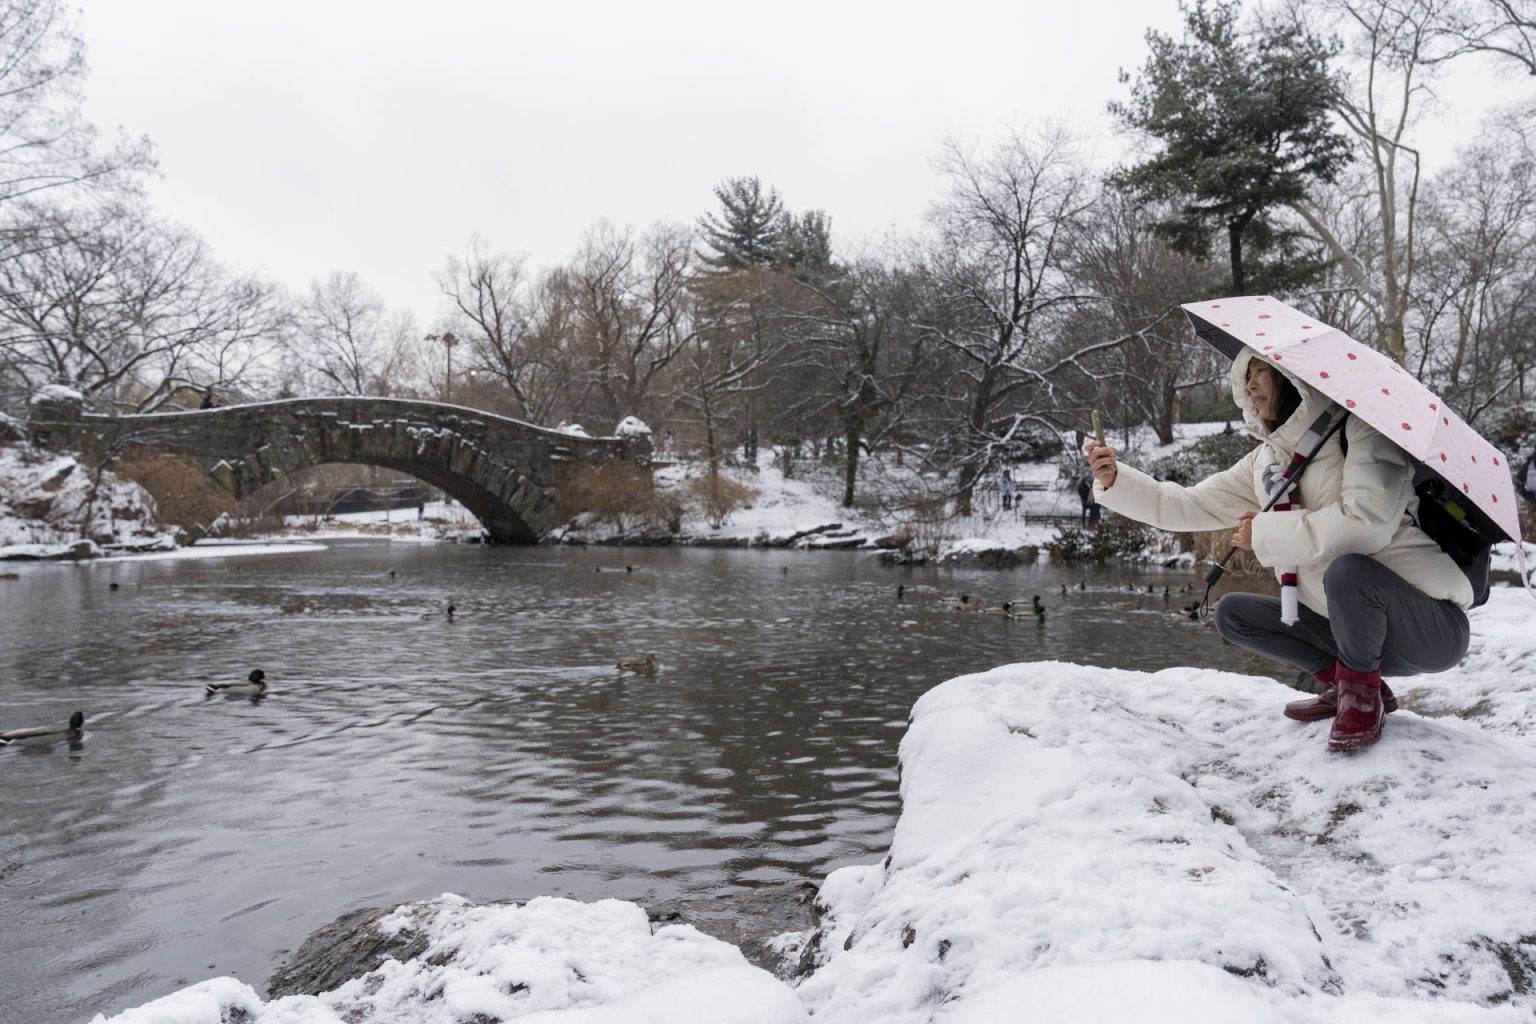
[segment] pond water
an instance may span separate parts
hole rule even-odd
[[[1034,566],[1006,572],[889,568],[862,554],[750,550],[465,547],[360,542],[258,557],[23,567],[21,580],[0,580],[0,728],[63,722],[77,708],[89,719],[83,741],[41,750],[0,749],[0,886],[9,918],[0,938],[0,1002],[11,1021],[68,1024],[124,1009],[209,976],[232,973],[262,990],[273,967],[310,932],[348,910],[455,892],[479,901],[554,895],[659,899],[730,892],[768,881],[811,878],[883,855],[898,812],[896,753],[913,700],[943,679],[1012,662],[1052,659],[1148,670],[1195,663],[1279,678],[1276,668],[1222,643],[1212,629],[1179,618],[1188,571]],[[962,592],[995,603],[1039,593],[1048,609],[1044,623],[949,611],[942,602]],[[264,700],[204,698],[203,682],[240,680],[261,667],[273,684]],[[614,663],[654,652],[661,666],[656,676],[619,675]],[[454,602],[455,620],[428,616]]]

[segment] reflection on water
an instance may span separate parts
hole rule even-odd
[[[32,1024],[63,1024],[126,1008],[212,974],[235,974],[261,989],[275,961],[316,927],[349,909],[455,892],[482,900],[552,895],[662,899],[826,873],[883,853],[897,812],[896,751],[913,700],[942,679],[1004,663],[1048,659],[1148,670],[1196,662],[1261,675],[1274,670],[1179,617],[1185,573],[1033,567],[1004,574],[883,568],[864,556],[800,552],[437,547],[375,543],[259,558],[28,568],[20,581],[0,581],[0,727],[62,722],[78,707],[89,717],[84,742],[42,750],[0,750],[0,795],[8,828],[0,838],[0,878],[9,914],[0,938],[0,1002]],[[1038,593],[1048,608],[1045,623],[947,611],[940,602],[965,591],[993,604]],[[240,679],[262,667],[272,687],[265,699],[203,696],[202,683]],[[662,664],[657,676],[619,675],[615,663],[654,651]]]

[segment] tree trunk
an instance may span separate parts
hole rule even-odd
[[[860,458],[861,434],[859,427],[851,425],[846,428],[845,439],[847,450],[845,456],[845,488],[842,503],[844,508],[852,508],[854,501],[857,470]]]
[[[1164,387],[1158,408],[1154,426],[1160,445],[1171,445],[1174,440],[1173,429],[1178,420],[1178,412],[1181,396],[1177,388],[1170,385]]]
[[[1228,225],[1229,239],[1229,255],[1234,291],[1234,295],[1240,296],[1246,294],[1246,273],[1243,265],[1242,242],[1242,234],[1247,222],[1233,222]]]

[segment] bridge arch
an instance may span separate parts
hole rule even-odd
[[[202,465],[236,498],[248,497],[278,478],[315,465],[339,463],[374,465],[408,474],[444,491],[471,510],[493,541],[534,544],[561,523],[554,494],[576,468],[618,458],[649,466],[652,445],[648,434],[601,438],[572,435],[465,407],[400,399],[368,398],[295,399],[183,412],[110,416],[83,413],[77,403],[59,396],[33,403],[29,429],[34,440],[51,447],[87,448],[92,442],[105,451],[143,444],[179,453]]]

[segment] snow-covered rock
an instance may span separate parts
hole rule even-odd
[[[265,1003],[250,987],[229,977],[206,981],[108,1019],[98,1015],[95,1024],[219,1024],[235,1018],[250,1024],[457,1024],[471,1020],[517,1020],[536,1024],[673,1024],[680,1021],[709,1021],[724,1024],[795,1024],[809,1020],[794,992],[767,972],[748,964],[737,948],[684,925],[652,927],[643,908],[613,899],[588,904],[542,897],[520,906],[478,906],[449,894],[436,901],[404,907],[378,923],[381,931],[424,931],[428,946],[421,956],[404,963],[390,959],[374,971],[320,996],[288,996]]]
[[[155,524],[155,506],[150,494],[137,484],[105,472],[97,479],[71,455],[46,452],[24,444],[0,447],[0,557],[39,557],[27,550],[35,546],[56,547],[83,539],[105,546],[142,546],[162,535]]]
[[[585,437],[592,436],[579,424],[562,421],[556,428],[558,432],[572,436]]]
[[[617,425],[614,432],[616,437],[635,437],[639,436],[648,437],[652,436],[652,431],[646,423],[634,416],[626,416]]]

